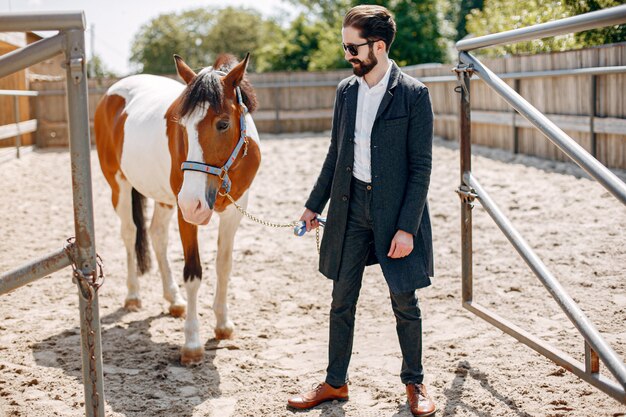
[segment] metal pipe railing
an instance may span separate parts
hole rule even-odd
[[[626,405],[626,366],[601,336],[597,330],[508,220],[471,173],[471,145],[470,78],[475,73],[533,125],[543,132],[550,140],[622,202],[626,205],[626,185],[539,111],[522,98],[517,92],[470,54],[467,50],[493,45],[550,36],[626,22],[626,5],[614,8],[526,28],[458,42],[459,64],[456,68],[458,88],[461,94],[460,104],[461,182],[457,191],[461,197],[462,285],[462,304],[467,309],[611,396]],[[585,364],[578,363],[568,356],[485,308],[472,302],[472,284],[473,280],[471,208],[475,199],[479,201],[527,264],[548,290],[585,340]],[[590,70],[586,74],[592,76],[592,110],[589,124],[592,134],[592,148],[596,148],[593,142],[595,108],[595,75]],[[599,371],[600,358],[617,380],[616,384],[602,376]]]
[[[548,269],[491,198],[478,181],[471,173],[467,172],[462,176],[464,184],[474,190],[479,201],[500,229],[545,287],[578,330],[622,386],[626,387],[626,368],[612,348],[605,342],[595,327]]]
[[[38,96],[39,92],[37,91],[25,90],[0,90],[0,96]]]
[[[61,249],[44,257],[24,265],[6,273],[0,275],[0,295],[8,293],[20,287],[28,284],[38,279],[42,278],[68,266],[72,264],[65,249]]]
[[[541,339],[535,336],[490,310],[474,302],[463,302],[465,308],[527,346],[566,369],[585,381],[606,393],[618,401],[625,403],[624,389],[619,384],[604,376],[598,373],[587,372],[582,363],[574,359],[566,353],[550,345]]]
[[[20,49],[5,54],[0,57],[0,78],[6,76],[54,56],[63,51],[65,44],[65,36],[62,34],[58,34],[52,37],[40,40]]]
[[[41,261],[26,265],[2,277],[5,281],[0,281],[0,288],[10,289],[39,278],[41,274],[65,264],[74,266],[73,278],[78,287],[81,336],[82,369],[85,401],[85,413],[87,417],[104,416],[104,399],[100,325],[98,297],[98,271],[96,259],[90,156],[90,139],[85,44],[84,39],[85,20],[83,12],[75,13],[60,12],[55,13],[0,14],[0,31],[61,30],[58,35],[42,40],[0,57],[0,78],[64,51],[66,68],[67,104],[69,125],[75,240],[71,253],[56,252],[51,259],[46,257]]]
[[[596,159],[551,121],[541,112],[534,107],[512,88],[486,67],[477,59],[467,52],[461,52],[459,58],[463,63],[472,65],[474,72],[516,110],[540,130],[556,145],[590,175],[594,178],[619,200],[626,205],[626,184]]]
[[[73,29],[86,30],[86,25],[83,11],[47,11],[45,12],[34,12],[2,13],[0,16],[0,32],[21,32],[26,31],[69,30]]]
[[[609,26],[623,23],[626,18],[626,5],[623,5],[549,22],[535,25],[528,27],[463,40],[457,42],[456,47],[457,51],[468,51],[486,47],[523,41],[544,38],[564,34],[583,31],[600,27]]]
[[[501,79],[512,79],[516,80],[521,79],[527,79],[548,77],[569,76],[596,75],[602,75],[626,73],[626,66],[612,66],[608,67],[593,67],[577,69],[549,70],[541,71],[519,72],[495,74]],[[435,83],[456,82],[458,77],[452,76],[428,76],[426,77],[420,77],[419,80],[425,83]]]

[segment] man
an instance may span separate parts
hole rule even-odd
[[[325,381],[312,391],[290,399],[288,403],[292,408],[307,409],[329,400],[348,400],[347,371],[351,354],[356,306],[365,265],[379,263],[389,288],[403,360],[400,378],[405,385],[411,412],[417,416],[427,416],[435,413],[435,405],[429,397],[423,384],[421,315],[415,290],[430,285],[430,278],[433,274],[432,239],[427,200],[432,158],[433,114],[428,90],[422,83],[402,73],[396,64],[387,57],[396,32],[395,22],[388,10],[381,6],[361,5],[349,10],[343,21],[342,37],[346,60],[352,64],[354,75],[342,81],[337,88],[330,146],[320,174],[307,202],[302,216],[308,231],[319,226],[316,217],[330,200],[327,223],[321,246],[319,271],[334,281],[330,315],[329,362]]]

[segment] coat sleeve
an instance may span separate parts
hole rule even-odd
[[[338,152],[337,138],[338,132],[338,126],[340,122],[339,117],[340,92],[343,90],[340,86],[337,90],[334,105],[330,145],[324,162],[321,171],[308,199],[305,204],[305,207],[316,213],[321,213],[330,197],[332,184],[335,170]]]
[[[418,92],[416,98],[411,107],[407,142],[408,176],[403,202],[396,225],[397,229],[416,235],[417,234],[426,202],[432,166],[433,117],[433,112],[428,87],[422,87]]]

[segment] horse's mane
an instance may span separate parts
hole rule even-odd
[[[219,54],[212,69],[206,68],[199,72],[192,82],[188,85],[183,94],[179,109],[181,118],[193,112],[202,103],[206,102],[218,112],[220,113],[224,96],[223,86],[220,80],[220,75],[216,73],[213,69],[220,71],[227,72],[231,70],[239,61],[231,54]],[[257,99],[253,88],[245,75],[239,86],[242,94],[242,98],[244,103],[250,112],[254,112],[257,107]]]

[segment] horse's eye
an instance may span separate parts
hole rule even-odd
[[[221,120],[219,121],[218,121],[216,126],[219,131],[223,131],[227,130],[230,126],[230,124],[228,120]]]

